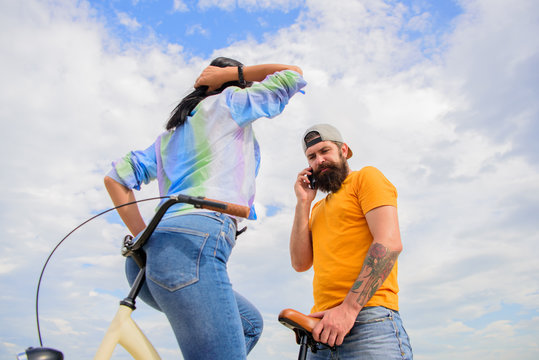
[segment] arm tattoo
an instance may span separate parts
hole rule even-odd
[[[383,283],[390,273],[397,259],[399,252],[397,251],[391,251],[383,245],[379,243],[374,243],[369,250],[365,259],[360,273],[357,279],[354,283],[351,290],[354,293],[358,293],[357,303],[363,307]]]

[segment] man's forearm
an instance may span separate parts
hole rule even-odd
[[[345,301],[353,301],[354,308],[361,309],[371,298],[380,287],[389,275],[397,260],[400,251],[391,250],[383,244],[375,241],[371,246],[364,261],[362,268],[358,277],[354,283]]]
[[[296,209],[290,237],[290,251],[292,266],[297,271],[307,271],[312,265],[312,245],[308,222],[310,207],[310,203],[297,202]]]

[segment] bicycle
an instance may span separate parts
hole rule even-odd
[[[156,360],[161,359],[155,348],[141,330],[131,316],[132,312],[136,309],[135,302],[145,280],[145,254],[142,248],[154,231],[165,213],[173,205],[179,203],[185,203],[193,205],[197,208],[207,209],[245,218],[249,217],[249,207],[198,197],[181,195],[171,196],[160,207],[135,243],[131,235],[125,235],[121,252],[124,257],[132,257],[139,267],[139,272],[128,294],[120,303],[119,309],[111,322],[97,351],[94,360],[105,360],[110,359],[114,350],[119,343],[135,360]],[[17,360],[63,360],[63,354],[59,350],[43,347],[38,321],[38,332],[41,347],[35,348],[30,347],[23,353],[17,355]],[[246,228],[237,231],[237,235],[241,234]],[[36,298],[36,316],[37,314],[37,296]],[[122,207],[132,203],[121,205]],[[98,216],[106,212],[96,215]],[[89,221],[96,217],[92,217]]]
[[[296,338],[296,342],[300,347],[298,358],[298,360],[305,360],[309,349],[314,353],[324,348],[329,348],[334,351],[336,347],[331,347],[328,345],[315,341],[312,335],[312,331],[316,325],[320,322],[320,319],[308,316],[293,309],[287,309],[283,309],[278,316],[278,320],[281,324],[294,331]]]

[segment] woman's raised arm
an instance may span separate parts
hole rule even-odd
[[[197,88],[201,86],[208,86],[208,91],[212,91],[219,88],[223,84],[230,81],[239,81],[239,68],[234,66],[225,68],[210,65],[204,69],[196,81],[194,87]],[[294,65],[274,64],[261,64],[259,65],[243,66],[242,68],[244,80],[250,82],[259,82],[265,79],[267,75],[275,73],[279,71],[290,70],[297,72],[302,75],[302,71],[300,67]]]

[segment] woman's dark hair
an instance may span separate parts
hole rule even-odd
[[[183,98],[171,113],[171,115],[166,125],[166,129],[169,130],[182,126],[192,111],[198,104],[202,100],[211,95],[219,94],[226,88],[230,86],[236,86],[242,88],[248,87],[252,85],[252,82],[248,82],[244,85],[241,85],[239,81],[231,81],[223,84],[220,88],[210,92],[207,92],[208,86],[201,86],[197,88],[192,92]],[[240,62],[231,58],[219,57],[213,60],[210,65],[224,68],[225,67],[236,67],[244,65]]]

